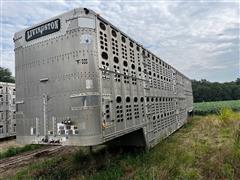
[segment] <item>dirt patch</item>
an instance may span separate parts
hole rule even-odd
[[[6,151],[8,148],[13,147],[22,147],[23,145],[17,143],[16,140],[17,139],[11,139],[13,140],[8,140],[0,142],[0,153]]]

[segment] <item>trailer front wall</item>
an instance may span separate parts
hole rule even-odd
[[[101,135],[100,116],[100,99],[99,80],[96,61],[97,53],[95,27],[95,15],[86,15],[82,9],[69,12],[47,21],[47,23],[56,19],[60,19],[60,31],[27,42],[24,34],[27,30],[17,34],[15,39],[21,38],[15,42],[16,72],[17,102],[18,111],[17,114],[17,140],[23,144],[36,143],[60,143],[64,145],[94,145],[102,142]]]

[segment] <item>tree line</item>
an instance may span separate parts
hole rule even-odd
[[[240,78],[237,78],[236,81],[220,83],[218,82],[210,82],[205,79],[199,80],[201,81],[193,80],[192,81],[192,86],[193,92],[194,102],[200,102],[215,101],[232,100],[236,100],[240,99]]]

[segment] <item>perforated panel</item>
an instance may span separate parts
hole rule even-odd
[[[110,92],[106,90],[105,83],[102,84],[103,89],[103,93],[109,92],[112,96],[112,100],[114,101],[119,97],[121,97],[121,102],[112,103],[117,105],[112,107],[112,111],[116,111],[115,119],[116,126],[117,128],[113,131],[106,131],[106,136],[111,136],[111,134],[115,134],[125,129],[133,128],[137,125],[142,124],[142,127],[147,127],[147,137],[149,144],[154,144],[156,140],[171,133],[179,127],[177,123],[186,121],[186,118],[187,106],[191,107],[191,99],[187,100],[186,91],[191,98],[191,87],[189,84],[190,81],[165,62],[150,52],[145,49],[139,44],[134,41],[107,22],[99,19],[98,20],[100,48],[100,53],[106,52],[108,56],[109,70],[107,67],[103,67],[102,74],[105,75],[104,69],[106,69],[110,78],[108,80],[111,85]],[[182,79],[188,86],[178,83]],[[108,46],[103,41],[104,41],[109,43]],[[106,47],[111,51],[106,51]],[[105,76],[101,77],[105,80]],[[140,94],[144,95],[141,98]]]

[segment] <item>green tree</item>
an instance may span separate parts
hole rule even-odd
[[[201,81],[193,80],[192,81],[192,86],[193,92],[194,102],[213,101],[230,100],[235,100],[240,99],[240,78],[236,78],[238,79],[235,81],[221,83],[217,82],[210,82],[205,79],[199,80]]]
[[[240,85],[240,78],[237,78],[236,83],[238,85]]]
[[[14,83],[15,81],[14,76],[13,78],[12,74],[9,69],[1,67],[0,68],[0,82],[7,82]]]

